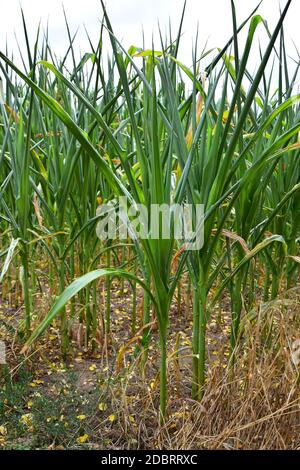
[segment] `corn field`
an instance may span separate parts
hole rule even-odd
[[[284,22],[292,0],[286,2],[271,32],[257,7],[242,24],[237,24],[235,3],[231,0],[232,24],[227,44],[217,50],[198,50],[196,37],[188,66],[178,59],[185,9],[177,33],[159,31],[160,49],[145,44],[124,49],[104,7],[97,44],[89,38],[90,50],[77,59],[78,51],[66,18],[69,45],[63,57],[57,57],[45,32],[37,31],[35,43],[29,43],[28,23],[23,15],[26,50],[21,52],[22,66],[11,58],[9,47],[0,52],[0,333],[6,346],[7,362],[0,366],[4,387],[14,389],[22,366],[34,371],[53,354],[66,370],[79,355],[78,365],[94,361],[99,372],[110,377],[98,408],[103,412],[115,402],[111,395],[120,387],[126,397],[132,380],[139,389],[137,403],[151,402],[154,427],[169,434],[169,441],[155,445],[237,448],[241,447],[297,448],[300,443],[284,436],[284,430],[274,430],[273,441],[256,436],[267,435],[264,424],[289,417],[284,426],[291,428],[299,423],[299,373],[295,342],[299,326],[300,200],[300,136],[299,52],[286,49]],[[202,248],[191,250],[174,236],[174,218],[168,219],[169,238],[163,236],[161,227],[157,239],[132,237],[101,240],[98,235],[99,208],[123,196],[132,207],[157,205],[190,204],[196,226],[196,205],[203,204],[203,239]],[[259,393],[269,402],[269,409],[260,409],[238,427],[238,431],[213,428],[205,414],[212,405],[214,416],[228,421],[238,402],[241,409],[247,396],[260,407]],[[173,403],[184,398],[194,411],[194,422],[202,436],[220,436],[193,442],[196,432],[188,417],[186,435],[179,443],[180,430],[169,423],[176,411]],[[259,30],[269,38],[266,46],[259,48],[257,70],[249,68]],[[251,420],[260,428],[250,443],[244,435]],[[126,426],[133,426],[140,416],[129,419],[123,402]],[[88,442],[87,433],[81,432],[78,443]],[[254,389],[264,376],[266,382],[259,392]],[[120,418],[115,411],[107,418],[112,422]],[[127,319],[119,323],[120,309]],[[277,390],[283,393],[277,401]]]

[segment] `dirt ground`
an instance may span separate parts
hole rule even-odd
[[[139,344],[142,307],[141,289],[137,290],[137,320],[136,333],[132,335],[132,291],[126,282],[122,293],[120,284],[116,279],[111,288],[111,334],[106,338],[99,326],[97,347],[94,352],[84,347],[84,331],[75,320],[70,328],[70,352],[66,362],[61,362],[59,324],[55,322],[25,358],[20,353],[22,341],[16,328],[21,319],[22,307],[13,305],[11,299],[2,299],[0,305],[0,340],[5,341],[7,353],[7,367],[1,366],[0,417],[0,446],[5,449],[77,449],[158,449],[253,449],[257,448],[300,449],[300,397],[297,385],[297,371],[291,362],[289,349],[299,330],[299,293],[296,289],[280,303],[271,305],[266,316],[262,308],[258,308],[258,315],[264,315],[263,321],[249,322],[247,334],[241,342],[236,365],[228,369],[230,325],[228,299],[223,299],[209,325],[207,335],[207,379],[205,396],[200,404],[191,399],[191,329],[192,321],[191,302],[188,308],[184,287],[179,299],[175,297],[171,311],[168,347],[168,378],[169,388],[167,420],[164,426],[158,425],[159,364],[157,327],[153,318],[149,355],[145,369],[141,367]],[[36,309],[33,322],[38,323],[51,304],[51,297],[47,287],[42,287],[35,300]],[[279,346],[274,348],[267,345],[265,330],[271,325]],[[103,314],[105,298],[104,289],[99,289],[99,312]]]

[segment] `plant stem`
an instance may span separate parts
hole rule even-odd
[[[200,300],[199,319],[199,340],[198,353],[199,357],[198,372],[198,396],[199,402],[203,397],[204,393],[205,377],[205,369],[206,347],[206,323],[207,325],[206,316],[206,299]]]
[[[193,288],[193,331],[192,346],[193,350],[192,371],[193,369],[192,376],[193,377],[192,384],[192,398],[195,399],[197,398],[198,386],[198,375],[199,355],[198,357],[199,349],[199,293],[197,288]]]
[[[167,328],[166,331],[160,331],[160,424],[164,424],[166,412],[167,396]]]
[[[29,270],[28,255],[28,251],[27,247],[24,243],[23,245],[21,255],[22,264],[23,268],[23,291],[25,310],[25,321],[26,337],[28,338],[30,335],[31,320],[30,316],[31,310],[31,301],[29,281]]]
[[[110,329],[111,309],[111,294],[110,290],[111,286],[111,281],[110,276],[107,276],[106,279],[106,311],[105,330],[106,334],[110,334]],[[111,259],[110,250],[108,250],[106,255],[107,257],[107,266],[110,267]]]
[[[63,358],[66,359],[69,344],[68,337],[68,325],[66,313],[66,309],[64,307],[61,312],[61,349]],[[64,260],[62,259],[59,266],[59,281],[60,293],[62,293],[64,289],[65,285],[65,267]]]

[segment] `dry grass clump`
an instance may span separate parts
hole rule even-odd
[[[229,368],[219,360],[207,365],[209,372],[204,399],[199,403],[189,398],[191,379],[187,365],[179,360],[181,372],[181,382],[176,381],[177,374],[176,367],[170,363],[169,372],[169,381],[171,388],[168,406],[168,416],[163,428],[158,427],[157,408],[158,392],[155,384],[135,375],[123,377],[119,388],[111,387],[111,404],[115,414],[119,420],[119,426],[107,430],[107,438],[112,448],[181,449],[298,449],[300,445],[299,431],[300,425],[300,394],[297,386],[298,372],[292,358],[293,346],[299,327],[297,317],[299,290],[292,289],[283,300],[263,304],[255,310],[259,320],[245,322],[245,332],[237,349],[235,366]]]

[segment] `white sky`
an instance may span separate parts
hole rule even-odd
[[[23,45],[23,32],[20,11],[20,4],[22,5],[30,34],[33,39],[40,18],[44,26],[49,21],[50,41],[54,52],[59,56],[66,50],[68,42],[62,9],[62,2],[65,7],[70,27],[73,33],[80,27],[76,45],[77,49],[85,52],[89,50],[83,25],[84,23],[93,41],[97,42],[101,13],[100,0],[0,0],[0,49],[4,51],[7,37],[9,50],[17,51],[14,32]],[[153,31],[157,31],[157,23],[158,19],[163,30],[168,27],[169,18],[171,18],[174,36],[178,25],[184,0],[106,0],[107,9],[116,35],[126,49],[131,45],[142,46],[142,24],[144,28],[147,48],[151,48],[152,36]],[[181,50],[180,57],[187,65],[191,64],[192,41],[199,22],[199,48],[200,50],[208,39],[208,47],[222,47],[232,34],[230,0],[187,0],[187,8],[183,30],[184,34]],[[288,40],[288,51],[296,59],[296,52],[291,42],[292,38],[300,50],[300,35],[299,31],[300,9],[300,0],[293,0],[286,21],[286,35]],[[286,0],[264,0],[258,12],[267,20],[271,31],[279,16],[279,5],[285,6]],[[257,6],[258,0],[235,0],[239,24]],[[266,44],[266,35],[261,25],[260,36],[262,44]],[[155,45],[159,49],[159,41]]]

